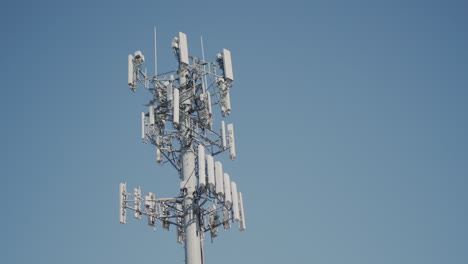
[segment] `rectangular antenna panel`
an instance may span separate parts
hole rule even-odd
[[[222,164],[220,161],[216,161],[215,164],[216,186],[215,184],[216,189],[215,190],[217,195],[223,196],[224,194],[224,189],[223,180],[224,178],[223,173]]]
[[[240,192],[238,193],[239,203],[240,216],[239,229],[240,231],[244,231],[246,229],[245,220],[245,213],[243,205],[242,193]]]
[[[174,88],[173,91],[173,101],[174,99],[173,106],[173,122],[174,126],[178,126],[179,122],[179,90],[178,88]]]
[[[240,219],[239,208],[239,202],[238,195],[237,186],[235,182],[231,182],[232,203],[232,207],[234,218],[238,223]]]
[[[222,140],[223,149],[227,148],[226,147],[226,137],[225,126],[225,122],[226,121],[222,120],[221,132]]]
[[[230,114],[231,112],[231,108],[230,95],[229,88],[226,92],[225,97],[225,105],[227,114]]]
[[[203,146],[204,145],[199,144],[198,147],[198,163],[199,181],[199,186],[203,188],[206,186],[206,174],[205,163],[205,150]]]
[[[126,224],[126,203],[125,201],[127,196],[126,193],[126,183],[120,183],[119,189],[120,207],[119,214],[120,212],[119,219],[120,223],[122,224]]]
[[[184,226],[183,221],[183,216],[182,205],[180,204],[176,204],[175,206],[177,213],[176,212],[177,216],[176,220],[177,222],[177,241],[179,244],[183,244],[185,239],[185,237],[183,227]]]
[[[233,124],[228,124],[227,126],[228,134],[229,146],[230,152],[230,156],[231,160],[234,160],[236,157],[235,139],[234,135],[234,131]]]
[[[187,37],[185,33],[179,32],[179,47],[180,63],[182,64],[189,65],[189,59],[188,50]]]
[[[229,50],[225,49],[223,49],[223,57],[224,71],[224,75],[225,79],[233,81],[234,80],[233,73],[232,62],[231,58],[231,54]]]
[[[227,208],[227,209],[231,209],[231,205],[232,201],[231,192],[230,177],[228,173],[224,173],[224,180],[223,178],[224,186],[225,200],[225,204]]]
[[[152,103],[149,107],[149,115],[150,125],[154,125],[155,123],[154,107],[154,106]]]
[[[135,88],[134,75],[133,55],[129,54],[131,55],[128,55],[128,84],[130,88]]]
[[[208,181],[208,185],[212,188],[216,187],[215,186],[215,174],[214,165],[214,161],[212,156],[207,154],[206,156],[207,166]]]
[[[136,219],[141,219],[141,204],[140,206],[141,198],[141,189],[139,188],[134,188],[134,203],[135,207],[134,216]]]
[[[145,114],[143,111],[141,114],[141,131],[142,135],[141,136],[143,140],[146,138],[145,133],[145,120],[146,122]]]
[[[170,75],[170,80],[166,86],[166,89],[167,101],[172,101],[173,99],[173,88],[174,76],[172,75]]]

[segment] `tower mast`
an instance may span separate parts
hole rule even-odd
[[[228,150],[233,161],[236,156],[233,124],[228,124],[226,137],[225,120],[221,121],[220,131],[213,130],[215,117],[212,112],[212,101],[221,108],[221,114],[223,118],[231,114],[230,89],[234,80],[230,51],[225,49],[217,55],[214,63],[205,61],[204,56],[200,58],[189,56],[186,34],[181,32],[172,40],[172,47],[179,63],[178,69],[167,73],[158,75],[155,67],[155,76],[149,76],[142,69],[145,60],[141,50],[128,57],[128,85],[134,93],[139,87],[143,87],[153,95],[147,106],[149,111],[142,113],[142,141],[156,146],[156,161],[161,164],[169,163],[176,169],[181,180],[179,187],[179,196],[172,198],[158,198],[156,194],[151,192],[142,198],[140,188],[135,188],[133,193],[128,192],[126,183],[120,183],[120,223],[125,224],[127,208],[134,212],[134,217],[140,220],[142,215],[148,216],[148,225],[155,226],[158,219],[167,231],[171,225],[176,226],[178,242],[185,244],[185,254],[186,264],[203,264],[203,240],[205,232],[210,232],[212,239],[218,235],[218,227],[223,225],[226,230],[230,228],[232,222],[237,222],[241,231],[245,230],[245,214],[243,208],[242,193],[238,192],[236,183],[232,181],[230,175],[224,172],[220,161],[214,161],[214,157]]]

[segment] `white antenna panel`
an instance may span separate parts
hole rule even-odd
[[[222,143],[223,149],[226,149],[226,137],[225,126],[225,122],[223,119],[221,123],[222,123],[221,129]]]
[[[230,96],[229,89],[228,89],[225,95],[225,102],[226,112],[228,116],[231,112],[231,107]]]
[[[206,186],[206,178],[205,159],[205,150],[203,146],[204,145],[199,144],[198,147],[198,163],[199,181],[199,186],[203,188]]]
[[[229,124],[227,125],[228,135],[230,151],[230,156],[231,160],[234,160],[236,157],[235,139],[234,135],[234,131],[233,124]]]
[[[234,80],[233,73],[232,62],[231,58],[231,54],[229,50],[225,49],[223,49],[223,59],[224,71],[224,75],[225,79],[233,81]]]
[[[170,80],[166,86],[166,89],[167,101],[172,101],[173,99],[173,88],[174,76],[172,75],[170,75]]]
[[[182,64],[189,65],[189,59],[188,50],[187,37],[185,33],[179,32],[179,49],[180,63]]]
[[[216,187],[215,186],[215,176],[214,161],[212,156],[210,155],[206,155],[207,167],[208,181],[208,185],[212,188]]]
[[[154,107],[155,106],[151,103],[149,107],[149,115],[150,125],[154,125],[155,123]]]
[[[173,108],[173,122],[174,126],[178,126],[179,122],[179,90],[178,88],[174,88],[173,91],[173,101],[174,99]]]
[[[224,173],[224,184],[225,202],[226,208],[230,210],[231,209],[231,205],[232,201],[231,192],[230,177],[228,173]]]
[[[119,188],[120,207],[119,213],[119,220],[121,224],[126,224],[126,203],[125,201],[127,196],[126,193],[126,183],[120,183]]]
[[[134,68],[133,61],[133,57],[130,53],[130,55],[128,55],[128,84],[130,88],[135,88],[134,77]]]
[[[237,186],[235,182],[231,182],[232,203],[233,206],[232,207],[234,218],[238,223],[240,221],[239,206],[239,201],[238,197]]]
[[[216,186],[215,184],[216,190],[215,189],[216,193],[217,194],[221,196],[224,195],[224,189],[223,180],[224,178],[223,173],[222,164],[220,161],[216,161],[215,164]]]
[[[145,114],[143,111],[141,114],[141,136],[143,140],[146,138],[145,133],[145,120],[146,122]]]
[[[134,188],[134,203],[135,207],[134,216],[136,219],[141,219],[141,203],[140,205],[141,199],[141,192],[140,188]]]
[[[240,191],[238,194],[239,202],[240,220],[239,225],[239,229],[240,231],[244,231],[246,229],[245,220],[245,213],[243,205],[242,193]]]

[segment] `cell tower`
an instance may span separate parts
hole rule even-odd
[[[140,50],[128,56],[128,85],[134,93],[140,85],[152,94],[152,99],[147,103],[148,113],[141,113],[141,136],[144,143],[150,143],[155,146],[156,161],[160,164],[169,163],[177,170],[180,178],[179,195],[173,198],[160,198],[154,193],[150,192],[142,198],[141,189],[136,187],[132,193],[127,191],[127,183],[120,183],[120,223],[126,224],[126,209],[132,210],[135,218],[141,219],[142,215],[147,215],[149,226],[155,226],[158,219],[163,228],[168,230],[172,224],[177,232],[177,242],[185,245],[185,260],[187,264],[204,264],[203,245],[205,232],[210,232],[212,238],[218,236],[218,229],[222,224],[226,230],[230,228],[232,222],[237,221],[240,231],[246,230],[245,215],[243,207],[242,193],[238,192],[237,185],[223,169],[222,163],[214,160],[216,156],[229,150],[230,158],[234,160],[236,155],[233,124],[225,124],[224,120],[219,122],[219,131],[214,129],[214,117],[211,107],[219,104],[222,118],[231,114],[230,91],[234,79],[230,51],[225,49],[217,55],[214,63],[205,61],[202,38],[202,58],[189,56],[186,34],[179,32],[172,42],[172,48],[179,63],[179,69],[167,73],[157,74],[157,64],[155,55],[155,76],[149,77],[143,67],[145,59]],[[155,30],[155,51],[156,53],[156,28]]]

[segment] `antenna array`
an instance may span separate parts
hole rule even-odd
[[[243,207],[242,193],[238,192],[237,185],[223,169],[222,163],[214,160],[216,156],[228,150],[233,161],[236,157],[233,124],[227,124],[227,136],[225,120],[221,120],[219,130],[214,129],[214,116],[212,110],[212,105],[219,105],[222,118],[231,114],[230,90],[234,80],[230,50],[225,49],[217,55],[214,63],[205,61],[202,45],[203,58],[189,56],[186,34],[180,32],[172,41],[172,48],[179,64],[179,69],[149,77],[143,67],[145,59],[140,50],[128,56],[128,85],[134,93],[140,86],[152,93],[152,98],[146,105],[149,111],[141,113],[141,136],[144,143],[149,143],[155,146],[157,164],[170,163],[178,172],[180,178],[179,195],[174,198],[158,198],[156,194],[150,193],[142,197],[140,188],[135,188],[133,193],[127,191],[126,183],[120,183],[120,223],[126,223],[126,209],[133,210],[135,218],[140,219],[142,215],[148,216],[148,225],[155,226],[158,219],[163,228],[168,230],[171,225],[175,226],[177,233],[177,242],[185,244],[187,264],[203,263],[203,241],[205,232],[210,232],[212,238],[218,236],[218,228],[222,225],[227,231],[231,226],[231,222],[237,222],[240,230],[245,230],[245,215]]]

